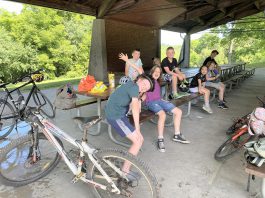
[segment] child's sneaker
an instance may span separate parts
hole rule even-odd
[[[202,109],[209,113],[210,114],[212,114],[213,113],[211,108],[209,107],[205,107],[207,106],[203,105]]]
[[[178,99],[184,96],[185,95],[182,95],[178,93],[175,93],[171,95],[171,98],[174,99]]]
[[[177,135],[176,133],[173,137],[173,141],[178,142],[185,144],[189,144],[190,142],[191,141],[186,140],[184,136],[180,133],[180,134]]]
[[[164,139],[158,139],[157,143],[157,147],[160,152],[165,152],[165,150]]]
[[[227,107],[224,103],[220,103],[219,102],[218,107],[224,109],[228,109],[228,105]]]
[[[131,171],[129,171],[129,174],[128,172],[126,176],[129,181],[130,182],[139,181],[141,179],[141,175],[137,172]]]

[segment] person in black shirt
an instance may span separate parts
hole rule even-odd
[[[203,65],[206,66],[206,65],[209,61],[213,61],[216,65],[218,65],[214,58],[220,53],[216,50],[214,50],[210,53],[212,54],[204,60]]]
[[[206,77],[208,70],[206,66],[201,66],[199,73],[194,76],[190,84],[190,92],[195,93],[199,92],[199,93],[204,95],[204,101],[205,103],[202,108],[209,113],[213,113],[212,111],[209,103],[210,91],[209,89],[205,88]]]
[[[184,73],[182,73],[178,67],[177,61],[174,57],[175,52],[173,47],[168,47],[166,51],[166,53],[167,57],[162,60],[161,65],[163,72],[163,77],[165,81],[173,81],[171,82],[172,88],[172,98],[176,99],[190,94],[187,93],[178,93],[177,90],[177,86],[178,80],[182,81],[185,83],[189,83],[186,81],[186,77]]]

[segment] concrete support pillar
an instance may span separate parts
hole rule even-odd
[[[91,45],[90,52],[89,69],[88,73],[94,76],[96,80],[100,81],[104,81],[107,82],[107,55],[106,46],[105,25],[105,20],[103,19],[96,19],[93,21],[92,34]]]
[[[184,40],[181,50],[179,60],[180,64],[178,65],[181,67],[189,67],[190,65],[190,34],[186,34],[185,38],[184,36]]]

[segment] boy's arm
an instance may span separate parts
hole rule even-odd
[[[174,72],[169,70],[169,67],[164,67],[164,71],[165,70],[167,74],[174,75],[176,75],[176,73],[174,73]]]
[[[126,62],[126,66],[129,65],[128,68],[130,66],[134,68],[139,74],[142,74],[144,72],[142,67],[138,67],[134,64],[127,60]]]
[[[131,105],[132,103],[132,113],[135,127],[136,131],[140,132],[139,116],[140,112],[139,102],[138,98],[134,97],[132,99]]]
[[[128,76],[129,74],[129,66],[126,62],[125,67],[125,75]]]

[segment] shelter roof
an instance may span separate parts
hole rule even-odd
[[[13,1],[36,5],[70,11],[94,16],[98,18],[103,18],[126,22],[140,25],[153,27],[158,29],[162,29],[180,32],[193,33],[217,26],[232,21],[240,19],[247,16],[255,14],[265,10],[265,0],[13,0]]]

